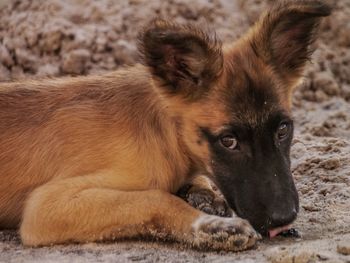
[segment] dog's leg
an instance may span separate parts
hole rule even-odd
[[[21,237],[24,245],[35,246],[63,243],[68,241],[79,242],[87,242],[147,236],[181,241],[191,246],[202,248],[221,249],[237,251],[253,246],[259,237],[247,221],[239,218],[223,218],[211,215],[207,215],[193,208],[177,197],[161,190],[129,191],[120,191],[108,187],[109,181],[100,176],[88,176],[71,178],[49,183],[36,189],[30,196],[27,201],[20,230]]]
[[[226,217],[230,217],[233,215],[233,211],[229,207],[225,199],[216,192],[213,189],[210,182],[206,177],[202,176],[196,176],[190,183],[185,185],[178,193],[178,195],[192,206],[208,214],[221,216]]]

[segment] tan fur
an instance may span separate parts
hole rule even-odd
[[[1,174],[0,197],[0,226],[5,227],[17,227],[21,221],[21,236],[25,245],[39,245],[72,241],[92,241],[104,239],[139,236],[155,229],[160,232],[169,233],[178,238],[191,233],[191,224],[201,213],[169,193],[174,193],[189,179],[192,162],[180,135],[176,132],[176,122],[156,94],[151,84],[141,85],[139,83],[151,83],[149,74],[142,65],[101,76],[56,79],[5,84],[1,84],[0,101],[1,146],[0,159]],[[203,155],[198,148],[198,155]]]
[[[145,67],[138,66],[99,76],[25,81],[1,85],[0,99],[1,149],[0,156],[1,178],[3,182],[0,186],[0,227],[19,227],[23,244],[34,246],[70,242],[84,242],[146,236],[158,236],[184,241],[197,246],[209,240],[196,240],[192,226],[203,214],[172,194],[201,171],[209,173],[206,168],[209,157],[207,144],[197,144],[198,134],[192,132],[194,124],[206,124],[215,129],[223,122],[221,116],[204,114],[212,105],[197,111],[199,104],[191,105],[175,100],[169,106],[155,89]],[[237,250],[254,245],[253,239],[248,239],[241,246],[225,245],[228,249]],[[223,220],[214,216],[215,222]]]
[[[179,146],[177,135],[172,133],[174,129],[159,127],[159,134],[147,126],[155,125],[145,112],[163,115],[159,102],[154,102],[152,89],[147,86],[144,90],[132,82],[147,82],[148,75],[139,67],[100,77],[70,78],[55,80],[48,80],[44,83],[36,81],[2,85],[1,96],[2,101],[1,116],[1,140],[2,150],[0,154],[3,181],[8,182],[15,189],[9,189],[9,185],[1,184],[2,190],[26,196],[23,191],[52,180],[52,178],[63,179],[102,171],[109,187],[121,190],[143,190],[153,188],[174,192],[185,179],[179,178],[186,174],[189,164]],[[1,211],[13,210],[13,204],[6,205],[10,200],[1,200]],[[38,93],[26,97],[19,94],[22,87]],[[175,125],[165,115],[159,125]],[[117,86],[125,82],[126,74],[140,77],[129,78],[127,87]],[[135,96],[136,104],[123,105],[131,96]],[[18,222],[19,218],[12,218],[8,211],[10,222]],[[157,162],[165,155],[170,155],[162,162]],[[149,147],[153,150],[146,153],[141,152]],[[100,102],[87,96],[100,97]],[[116,95],[108,90],[117,88]],[[107,176],[116,172],[122,176]],[[134,118],[140,118],[138,122],[136,127]]]

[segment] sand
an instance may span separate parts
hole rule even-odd
[[[255,249],[238,253],[196,251],[184,248],[178,244],[162,244],[158,242],[128,242],[58,246],[34,249],[23,247],[15,231],[0,231],[0,262],[190,262],[295,262],[350,262],[350,57],[350,1],[346,0],[330,1],[335,7],[334,13],[322,23],[316,51],[305,75],[305,79],[296,92],[293,103],[296,132],[291,155],[293,173],[300,196],[301,210],[295,226],[302,234],[301,239],[281,238],[260,241]],[[76,0],[18,1],[0,0],[0,81],[32,77],[90,74],[114,70],[126,64],[134,64],[138,59],[136,44],[137,31],[154,16],[161,16],[183,23],[190,21],[216,30],[219,37],[225,41],[233,41],[243,34],[256,19],[264,8],[268,7],[273,1],[253,0],[191,0],[148,1],[136,0],[104,0],[98,1]]]

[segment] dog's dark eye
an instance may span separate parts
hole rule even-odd
[[[234,149],[237,148],[238,144],[238,142],[235,136],[231,135],[226,135],[222,137],[221,138],[221,144],[225,147],[230,149]]]
[[[289,135],[290,127],[290,125],[288,123],[284,122],[283,123],[282,122],[278,128],[277,132],[277,136],[279,140],[283,140],[285,138]]]

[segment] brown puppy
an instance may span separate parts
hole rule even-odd
[[[175,25],[161,20],[154,21],[141,33],[140,46],[145,64],[123,69],[106,75],[10,83],[0,84],[0,228],[19,227],[23,244],[33,246],[72,242],[84,242],[150,236],[177,240],[193,246],[217,249],[240,250],[253,246],[260,234],[287,225],[295,219],[298,209],[298,196],[290,173],[289,154],[293,125],[290,117],[291,93],[301,77],[305,63],[310,57],[310,45],[314,40],[314,33],[321,17],[329,15],[331,8],[319,1],[300,1],[281,2],[263,16],[250,32],[236,43],[222,46],[218,40],[207,35],[196,27]],[[199,175],[206,175],[215,182],[239,217],[223,218],[201,212],[174,195],[184,185],[192,181],[202,184],[202,180],[195,179]]]

